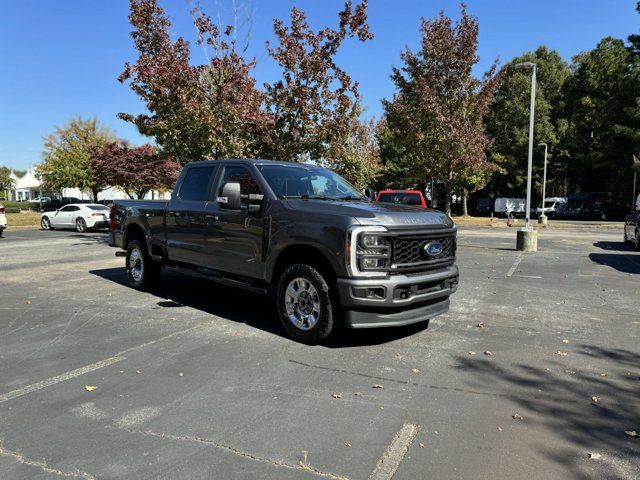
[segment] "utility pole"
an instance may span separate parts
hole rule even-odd
[[[527,177],[526,215],[525,227],[517,232],[517,250],[533,252],[537,251],[537,232],[532,228],[530,220],[531,191],[532,181],[533,146],[535,111],[536,72],[536,64],[532,62],[522,62],[513,66],[517,69],[532,69],[531,82],[530,115],[529,130],[528,160]]]

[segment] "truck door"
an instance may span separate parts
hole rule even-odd
[[[174,193],[167,208],[166,219],[167,252],[170,260],[188,263],[200,266],[207,266],[202,260],[206,256],[207,234],[208,225],[205,217],[207,203],[210,199],[212,194],[211,188],[218,170],[217,166],[208,165],[206,166],[189,168],[186,173],[178,191]]]
[[[223,208],[218,204],[210,203],[207,207],[207,213],[213,224],[208,231],[207,254],[211,267],[223,271],[256,278],[261,278],[263,274],[262,247],[263,243],[263,230],[265,221],[261,210],[256,212],[249,212],[248,205],[262,203],[261,199],[263,194],[252,172],[244,165],[231,165],[222,166],[223,171],[216,182],[215,193],[220,197],[222,186],[227,182],[236,182],[240,183],[244,209],[240,210],[231,210]]]

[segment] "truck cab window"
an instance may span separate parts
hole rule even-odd
[[[259,195],[261,199],[262,192],[259,186],[250,172],[245,167],[232,165],[224,167],[224,174],[219,187],[219,192],[221,195],[222,187],[226,182],[237,182],[240,184],[241,192],[243,199],[243,203],[254,203],[249,199],[248,195]]]
[[[214,167],[204,167],[200,168],[193,168],[188,171],[181,187],[179,195],[180,199],[188,201],[206,201],[208,198],[209,183],[214,171]]]

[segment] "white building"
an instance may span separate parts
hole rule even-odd
[[[24,172],[16,174],[13,170],[10,175],[13,180],[14,184],[13,188],[9,190],[9,201],[28,201],[33,200],[40,196],[41,192],[41,183],[32,168]],[[76,198],[80,200],[91,200],[92,196],[90,192],[83,192],[77,188],[64,188],[59,192],[43,191],[41,196],[47,196],[56,198],[65,197]],[[128,199],[128,195],[120,189],[115,187],[110,187],[98,193],[98,200],[105,200]],[[148,193],[145,198],[166,199],[170,199],[171,192],[161,192]]]
[[[16,201],[28,201],[36,198],[39,196],[41,183],[36,176],[34,170],[30,169],[25,172],[21,172],[17,175],[13,170],[10,175],[10,176],[13,181],[13,188],[9,190],[9,200]]]

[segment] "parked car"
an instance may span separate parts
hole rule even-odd
[[[567,202],[558,212],[558,215],[567,219],[590,220],[611,220],[624,218],[627,211],[626,207],[615,200],[611,192],[589,192],[569,195]]]
[[[555,218],[558,212],[567,202],[567,197],[550,197],[545,199],[544,208],[544,214],[549,218]],[[536,215],[539,216],[543,214],[543,207],[537,207],[535,211]]]
[[[479,198],[477,204],[476,213],[481,216],[488,216],[494,211],[495,205],[495,199],[489,198]]]
[[[2,237],[4,231],[7,227],[7,220],[6,215],[5,208],[1,203],[0,206],[0,237]]]
[[[381,190],[376,197],[376,201],[381,202],[418,206],[424,208],[428,208],[427,202],[422,192],[415,190]]]
[[[640,250],[640,209],[636,209],[632,214],[627,215],[624,227],[624,243],[633,243],[635,250]]]
[[[525,206],[526,204],[525,199],[519,198],[509,198],[501,197],[495,199],[494,211],[496,215],[505,216],[505,217],[509,216],[524,215],[526,210]]]
[[[455,264],[456,226],[445,213],[413,206],[369,201],[335,172],[313,165],[261,160],[217,160],[191,163],[181,172],[170,201],[115,200],[110,217],[113,245],[126,251],[126,270],[129,283],[134,289],[147,289],[158,280],[163,268],[274,296],[279,318],[285,330],[292,338],[305,343],[321,342],[338,331],[342,325],[352,328],[387,327],[423,322],[449,310],[449,296],[457,290],[459,273]]]
[[[43,230],[48,230],[56,228],[74,228],[79,232],[83,232],[93,229],[107,228],[109,224],[109,208],[103,205],[95,204],[68,204],[54,211],[46,211],[41,214],[41,226]]]
[[[47,196],[43,197],[38,197],[29,201],[29,203],[44,204],[50,204],[52,201],[51,197],[45,197]]]

